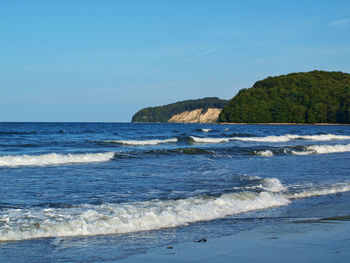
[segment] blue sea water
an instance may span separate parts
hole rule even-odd
[[[112,123],[0,123],[0,262],[113,262],[146,252],[152,248],[235,234],[258,226],[341,217],[348,218],[350,214],[350,126],[249,125]]]

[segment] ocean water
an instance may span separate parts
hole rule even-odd
[[[244,125],[106,123],[0,123],[0,262],[113,262],[146,252],[151,248],[166,246],[229,235],[264,225],[304,222],[337,217],[350,218],[350,126]]]

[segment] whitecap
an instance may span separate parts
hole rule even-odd
[[[113,158],[115,153],[113,152],[107,152],[103,153],[97,153],[75,154],[59,154],[53,153],[41,155],[12,155],[0,156],[0,167],[29,166],[37,166],[56,165],[80,163],[102,162],[107,161]]]
[[[346,192],[350,191],[350,183],[336,183],[336,184],[324,187],[320,187],[314,186],[309,189],[304,190],[293,193],[287,194],[285,194],[285,197],[289,199],[301,198],[305,198],[310,197],[327,195],[339,193]]]
[[[275,136],[253,137],[241,137],[219,138],[200,138],[192,136],[191,137],[195,142],[204,143],[218,143],[232,141],[256,142],[270,142],[274,143],[286,142],[299,139],[302,140],[324,141],[335,140],[350,140],[350,136],[340,135],[329,134],[317,135],[304,135],[290,134],[286,134],[284,135]]]
[[[172,139],[167,139],[161,140],[157,139],[149,140],[122,140],[106,141],[103,142],[107,143],[114,143],[126,145],[135,146],[136,146],[155,145],[165,143],[175,143],[179,140],[176,138],[170,138]]]
[[[272,151],[270,150],[266,150],[264,151],[254,151],[254,154],[258,156],[266,157],[270,157],[274,155]]]
[[[320,154],[338,153],[345,152],[350,152],[350,144],[345,145],[341,145],[337,144],[339,145],[314,145],[303,147],[306,149],[303,151],[291,151],[292,154],[297,155],[301,155]]]
[[[286,190],[287,188],[281,183],[279,179],[275,178],[264,178],[266,179],[262,179],[262,188],[267,191],[274,192],[281,192]]]
[[[190,137],[194,142],[199,143],[219,143],[226,142],[230,141],[230,138],[199,138],[201,137],[190,136]]]
[[[174,227],[183,226],[194,222],[211,220],[244,212],[289,204],[289,200],[280,195],[268,192],[254,193],[256,192],[242,192],[238,193],[224,194],[218,197],[206,196],[193,197],[185,199],[164,201],[159,200],[119,204],[85,205],[69,208],[59,208],[48,210],[31,208],[17,210],[7,209],[6,213],[0,214],[0,221],[5,225],[0,228],[0,241],[19,240],[38,238],[112,234],[151,230]]]
[[[116,204],[110,203],[99,205],[80,205],[67,208],[38,208],[8,209],[0,211],[0,241],[21,240],[37,238],[115,234],[152,230],[183,226],[196,222],[213,220],[227,216],[257,210],[288,205],[294,198],[304,198],[350,191],[350,183],[338,183],[325,187],[313,187],[294,192],[290,191],[276,178],[247,177],[252,180],[260,180],[258,187],[265,190],[261,192],[251,191],[244,191],[233,193],[226,193],[219,196],[211,196],[205,195],[175,200],[156,200],[140,202],[132,202]]]
[[[234,137],[230,139],[235,140],[241,141],[256,142],[287,142],[293,140],[299,139],[306,140],[322,141],[337,140],[349,140],[350,136],[340,135],[329,134],[315,135],[304,135],[288,134],[284,134],[286,135],[275,136],[255,137]]]
[[[261,189],[270,192],[276,192],[274,193],[286,191],[287,189],[280,181],[278,178],[263,178],[256,176],[247,176],[245,175],[244,177],[253,182],[248,186],[240,187],[235,187],[232,189],[242,190]]]

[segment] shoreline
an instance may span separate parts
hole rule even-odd
[[[311,126],[349,126],[350,124],[336,123],[288,123],[238,123],[220,122],[222,123],[214,122],[215,123],[209,122],[205,123],[201,122],[130,122],[128,123],[143,124],[161,124],[165,123],[174,124],[204,124],[202,125],[208,124],[227,125],[282,125]]]
[[[299,126],[297,125],[304,126],[349,126],[350,124],[331,123],[316,123],[312,124],[306,123],[219,123],[217,124],[228,125],[294,125]]]
[[[221,262],[225,263],[234,262],[260,262],[265,263],[278,262],[288,262],[292,263],[297,262],[348,262],[350,255],[350,221],[329,220],[327,223],[315,220],[314,222],[287,222],[279,224],[261,226],[229,236],[224,236],[207,240],[204,244],[196,242],[177,244],[151,249],[142,254],[131,255],[120,262],[160,262],[198,262],[202,263]]]

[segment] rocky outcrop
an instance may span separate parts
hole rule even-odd
[[[182,112],[171,117],[168,122],[181,123],[216,123],[218,119],[220,113],[222,109],[216,108],[208,108],[205,112],[202,108],[194,110]]]
[[[222,100],[216,97],[205,97],[207,98],[192,100],[187,100],[169,104],[163,106],[159,106],[144,108],[138,111],[132,118],[132,122],[167,122],[175,115],[181,114],[187,111],[190,112],[198,109],[202,109],[200,113],[204,115],[207,111],[207,109],[221,109],[228,104],[228,100]],[[211,115],[212,110],[210,110],[208,116],[212,116]],[[193,122],[200,122],[197,120],[193,120]],[[198,113],[194,115],[198,115]]]

